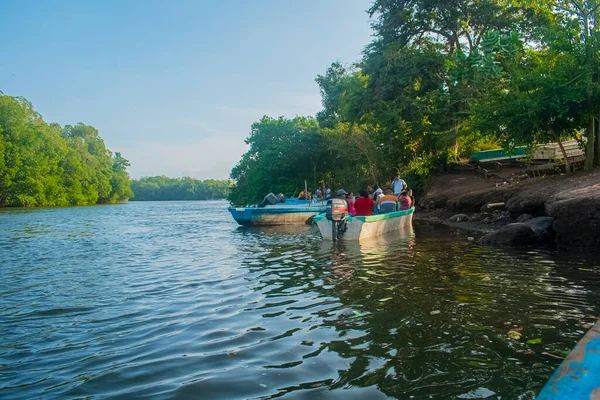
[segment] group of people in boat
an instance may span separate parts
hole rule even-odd
[[[360,190],[356,198],[352,192],[347,192],[343,189],[339,189],[336,193],[336,197],[347,201],[349,213],[355,216],[368,216],[410,209],[415,203],[412,190],[408,188],[406,182],[397,175],[396,175],[389,188],[381,188],[376,185],[373,187],[369,186]],[[332,198],[332,193],[331,188],[327,187],[322,190],[318,188],[315,192],[315,199],[320,200],[328,200]],[[297,199],[306,200],[313,200],[312,192],[309,188],[306,192],[302,191]]]

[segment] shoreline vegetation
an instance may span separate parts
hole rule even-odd
[[[229,175],[234,182],[229,198],[233,206],[256,205],[268,192],[290,194],[303,190],[305,179],[313,190],[323,186],[355,192],[368,185],[386,186],[398,172],[420,198],[424,195],[433,177],[450,173],[474,152],[498,148],[509,150],[525,145],[530,155],[540,143],[558,142],[564,155],[563,141],[575,139],[585,151],[585,169],[591,169],[600,162],[598,118],[600,47],[600,9],[587,2],[564,1],[558,6],[552,1],[501,2],[497,1],[411,2],[404,0],[375,0],[368,12],[372,19],[373,41],[366,47],[361,59],[350,65],[335,62],[315,79],[320,89],[323,109],[314,116],[281,117],[265,116],[253,124],[246,142],[250,147]],[[570,173],[573,167],[565,157],[565,170]]]
[[[130,179],[126,169],[131,164],[118,152],[113,153],[109,150],[95,128],[81,123],[61,127],[58,123],[46,123],[42,117],[25,98],[8,96],[0,92],[0,208],[9,207],[31,207],[76,206],[100,204],[113,204],[125,201],[133,196],[130,186]]]
[[[211,179],[203,180],[197,180],[190,177],[176,178],[171,178],[164,176],[157,176],[153,177],[146,177],[132,180],[131,185],[132,190],[135,195],[130,201],[175,201],[198,200],[211,200],[224,199],[228,196],[231,184],[230,180],[215,180]]]

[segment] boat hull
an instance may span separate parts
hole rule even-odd
[[[325,206],[300,207],[288,206],[273,206],[271,207],[257,208],[253,207],[241,208],[229,208],[231,215],[238,224],[245,226],[263,226],[284,225],[305,224],[313,217],[325,211]]]
[[[412,209],[365,217],[349,217],[346,222],[347,230],[337,238],[340,240],[351,241],[359,241],[363,239],[380,236],[388,232],[407,230],[412,230],[412,219],[414,212],[414,207],[410,208]],[[332,222],[326,219],[325,214],[321,214],[314,219],[324,240],[332,240]]]
[[[598,379],[600,368],[600,322],[597,322],[580,341],[567,357],[563,361],[560,366],[542,390],[536,400],[582,400],[597,399],[600,392],[600,380]]]

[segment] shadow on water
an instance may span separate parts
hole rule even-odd
[[[585,333],[581,323],[593,321],[600,312],[598,259],[566,256],[544,249],[502,249],[478,246],[457,230],[417,223],[411,234],[392,234],[359,243],[322,241],[317,227],[238,228],[228,215],[225,202],[183,202],[17,214],[0,219],[0,243],[7,243],[16,231],[29,237],[0,248],[0,398],[127,398],[134,397],[230,399],[261,398],[412,398],[533,398],[560,362],[559,357]],[[51,226],[49,234],[22,232],[41,223]],[[82,225],[94,235],[76,240],[63,239],[82,230]],[[512,339],[507,333],[512,329],[522,337]]]

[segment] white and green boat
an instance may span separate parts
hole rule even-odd
[[[415,208],[411,207],[410,209],[388,213],[370,216],[350,216],[345,220],[346,230],[338,236],[338,240],[357,241],[364,239],[383,235],[388,232],[397,231],[408,231],[412,229],[412,219]],[[313,218],[318,227],[324,240],[333,240],[333,232],[332,221],[328,220],[324,213]]]

